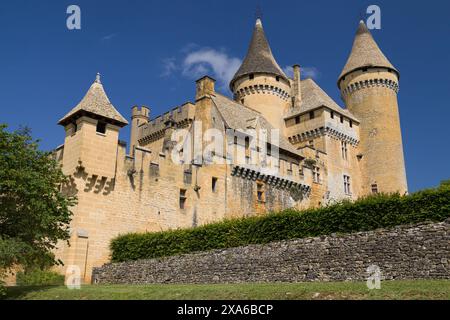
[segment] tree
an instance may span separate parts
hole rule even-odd
[[[69,225],[72,214],[70,209],[76,202],[76,197],[67,195],[60,192],[61,188],[68,180],[64,175],[59,164],[51,157],[51,153],[40,151],[38,147],[39,142],[32,139],[29,129],[25,128],[11,133],[6,130],[8,126],[0,124],[0,280],[11,267],[20,265],[24,268],[43,268],[62,263],[56,260],[52,251],[59,240],[69,240]]]

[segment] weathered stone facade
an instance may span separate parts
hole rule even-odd
[[[230,283],[253,282],[298,282],[321,281],[365,281],[370,274],[366,271],[370,265],[380,267],[382,280],[420,279],[450,279],[450,219],[448,222],[397,227],[393,229],[359,233],[349,235],[321,237],[279,242],[263,245],[256,245],[149,260],[111,264],[94,269],[93,279],[95,283],[125,284],[182,283]]]
[[[71,225],[70,246],[63,242],[59,244],[56,255],[65,265],[60,271],[77,269],[84,281],[90,282],[92,269],[109,261],[109,242],[118,235],[133,232],[148,232],[191,227],[232,218],[264,214],[269,211],[291,208],[301,209],[326,205],[344,199],[354,200],[364,195],[377,192],[407,191],[397,104],[398,72],[381,53],[364,24],[360,25],[349,61],[338,83],[347,109],[338,105],[311,79],[301,79],[301,68],[296,64],[292,80],[286,76],[273,57],[261,23],[258,18],[247,57],[229,85],[233,99],[215,92],[215,80],[206,76],[196,81],[195,102],[188,102],[152,119],[150,107],[133,106],[131,113],[130,149],[118,138],[122,129],[129,123],[112,105],[105,92],[99,75],[79,104],[58,122],[65,128],[65,142],[53,153],[71,182],[63,187],[64,192],[77,195],[78,203],[73,209],[74,216]],[[205,152],[193,158],[185,156],[198,147]],[[208,149],[213,140],[224,148]],[[267,140],[261,139],[265,131]]]

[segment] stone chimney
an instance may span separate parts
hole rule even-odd
[[[293,107],[296,108],[296,107],[300,107],[301,101],[301,70],[300,66],[297,64],[293,66],[293,68],[294,78],[292,91],[293,103]]]
[[[205,76],[196,81],[196,99],[197,101],[209,95],[214,95],[215,93],[215,84],[216,80],[208,76]]]

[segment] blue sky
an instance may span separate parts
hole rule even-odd
[[[374,37],[384,52],[401,73],[399,101],[409,186],[412,191],[438,185],[441,180],[450,178],[450,136],[449,132],[450,106],[450,2],[437,0],[424,2],[412,1],[324,1],[251,0],[247,1],[189,0],[144,1],[60,0],[17,0],[0,2],[0,64],[0,123],[7,123],[12,130],[24,124],[32,128],[34,137],[42,139],[42,149],[50,150],[63,142],[64,130],[55,123],[79,102],[95,78],[96,72],[101,72],[104,86],[113,104],[128,119],[132,105],[149,105],[154,116],[194,98],[195,80],[202,72],[211,75],[219,81],[218,89],[227,94],[226,80],[245,55],[255,20],[255,9],[259,3],[263,13],[263,24],[276,59],[283,68],[298,63],[342,106],[336,82],[349,53],[358,22],[369,5],[376,4],[382,9],[382,29],[373,31]],[[81,7],[81,30],[68,30],[66,26],[66,9],[71,3]],[[128,140],[129,127],[121,131],[121,139]]]

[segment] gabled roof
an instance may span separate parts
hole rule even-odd
[[[230,83],[230,88],[232,88],[234,83],[238,78],[254,73],[267,73],[282,77],[286,80],[288,79],[278,64],[273,56],[271,49],[264,32],[261,20],[257,19],[253,34],[247,54],[242,64],[234,76]]]
[[[355,70],[367,67],[384,67],[392,70],[399,74],[398,70],[393,66],[383,53],[373,38],[370,32],[363,21],[360,21],[354,41],[351,53],[345,66],[339,77],[339,81],[346,75]]]
[[[214,104],[223,118],[228,128],[240,130],[254,129],[258,123],[261,129],[269,131],[268,141],[270,144],[270,130],[275,128],[264,118],[262,114],[215,92],[215,95],[211,95]],[[298,151],[283,137],[281,131],[279,137],[280,137],[279,148],[289,152],[298,156],[301,156],[300,152]]]
[[[111,120],[115,123],[120,126],[124,126],[128,124],[128,122],[116,109],[111,103],[108,97],[105,92],[100,80],[100,76],[98,73],[96,79],[91,86],[86,94],[79,104],[74,108],[60,120],[59,120],[58,124],[64,125],[66,123],[70,121],[70,119],[84,112],[105,118]]]
[[[291,109],[288,112],[285,116],[285,119],[294,117],[322,107],[326,107],[349,118],[358,122],[359,121],[350,111],[339,106],[332,98],[327,95],[325,91],[320,88],[312,79],[306,79],[301,81],[301,92],[302,94],[301,103],[299,107]]]

